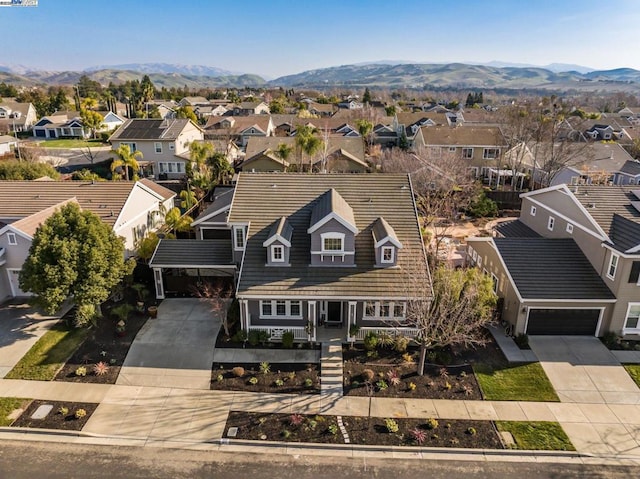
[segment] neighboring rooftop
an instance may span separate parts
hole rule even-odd
[[[149,263],[151,267],[156,267],[171,268],[175,267],[194,268],[214,268],[218,267],[231,268],[236,269],[233,260],[231,246],[231,241],[224,239],[163,239],[159,241],[155,252]]]
[[[129,119],[117,129],[110,139],[111,141],[118,140],[175,140],[190,122],[190,119]]]
[[[524,299],[597,299],[606,300],[616,298],[577,245],[572,239],[528,238],[494,238],[493,240],[519,292]]]
[[[430,126],[426,127],[422,127],[422,134],[426,145],[476,146],[484,146],[488,147],[497,146],[506,146],[506,142],[500,128],[489,126],[456,127],[440,126]]]
[[[495,226],[494,230],[502,237],[515,238],[536,238],[541,236],[528,226],[518,219],[519,220],[508,221],[502,222]]]

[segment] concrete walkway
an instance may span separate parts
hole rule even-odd
[[[511,337],[506,335],[503,329],[498,326],[492,325],[487,328],[493,336],[509,363],[537,362],[537,358],[532,350],[521,350],[515,343]]]
[[[198,389],[208,389],[210,384],[214,345],[222,320],[213,314],[210,302],[202,299],[172,299],[163,301],[159,306],[157,319],[149,319],[136,337],[128,353],[117,381],[121,385]]]

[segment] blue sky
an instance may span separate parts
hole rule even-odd
[[[95,65],[158,62],[209,65],[229,70],[261,74],[271,77],[331,66],[380,60],[410,60],[420,62],[488,62],[494,60],[541,65],[557,62],[584,65],[599,69],[623,67],[640,68],[637,34],[640,23],[640,0],[613,0],[606,2],[591,0],[340,0],[39,0],[39,6],[32,8],[0,8],[0,31],[13,33],[2,41],[0,63],[54,70],[82,69]]]

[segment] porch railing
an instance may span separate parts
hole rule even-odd
[[[255,330],[256,331],[266,331],[269,335],[269,341],[282,341],[282,335],[286,332],[292,332],[294,336],[294,340],[304,341],[308,341],[308,334],[305,327],[279,327],[249,326],[249,331]]]
[[[397,328],[391,327],[361,327],[358,331],[355,337],[355,340],[362,341],[368,333],[372,332],[377,335],[386,334],[394,337],[398,336],[402,336],[413,339],[418,336],[419,330],[414,328],[401,327]]]

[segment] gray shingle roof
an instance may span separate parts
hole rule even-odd
[[[624,163],[624,164],[620,169],[621,172],[626,173],[633,176],[640,175],[640,161],[636,160],[629,160]]]
[[[616,298],[572,239],[528,238],[493,238],[497,248],[523,299],[599,299],[605,300]]]
[[[394,298],[421,295],[423,291],[430,291],[430,285],[425,282],[411,281],[411,271],[417,267],[426,268],[419,227],[414,207],[413,195],[408,175],[393,174],[351,175],[276,173],[240,173],[229,219],[230,223],[250,223],[243,265],[238,287],[238,296],[340,298]],[[335,189],[351,207],[359,233],[355,237],[355,267],[310,267],[310,236],[307,232],[316,200],[331,188]],[[375,268],[375,253],[372,231],[373,224],[381,216],[387,218],[404,247],[398,258],[398,268]],[[290,256],[290,268],[276,268],[265,266],[266,251],[263,245],[275,221],[285,215],[293,227]]]
[[[502,222],[495,226],[495,231],[499,233],[502,237],[517,238],[521,238],[525,237],[534,238],[541,236],[532,229],[519,220],[515,220],[511,221]]]
[[[284,216],[275,221],[267,237],[267,241],[274,237],[278,236],[291,243],[293,228],[286,218]]]
[[[227,210],[230,208],[233,198],[234,188],[222,188],[218,187],[216,190],[213,202],[198,216],[194,222],[194,224],[198,224],[208,219],[213,215],[219,212]],[[220,189],[220,193],[218,195],[218,189]]]
[[[321,221],[331,214],[335,214],[355,228],[356,226],[353,209],[335,189],[331,188],[321,196],[318,199],[313,208],[309,227],[314,227],[317,223]]]
[[[606,186],[580,185],[573,194],[598,224],[607,234],[613,242],[613,247],[621,251],[625,251],[631,247],[640,244],[640,212],[631,203],[639,200],[632,191],[640,189],[637,185],[629,186]],[[629,220],[622,222],[622,218]]]
[[[372,229],[373,239],[375,243],[385,238],[390,238],[401,244],[394,230],[384,218],[380,217],[375,222]]]
[[[193,267],[206,268],[223,266],[233,268],[231,244],[229,240],[203,239],[205,240],[189,239],[164,239],[159,241],[157,248],[150,262],[150,266],[155,267]]]

